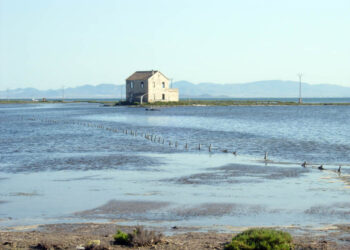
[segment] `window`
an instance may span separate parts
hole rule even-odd
[[[162,94],[162,100],[165,100],[165,94]]]
[[[133,89],[134,85],[134,83],[132,82],[130,82],[130,88]]]
[[[162,88],[165,88],[165,82],[162,82]]]
[[[141,82],[140,87],[143,88],[144,88],[144,82]]]

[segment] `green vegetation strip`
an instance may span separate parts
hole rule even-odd
[[[163,102],[145,103],[141,105],[138,103],[118,102],[114,105],[120,106],[118,105],[125,106],[133,106],[140,107],[138,106],[149,107],[164,107],[185,106],[263,106],[261,105],[277,106],[281,105],[288,106],[296,106],[300,105],[305,106],[309,106],[332,105],[350,105],[350,103],[305,103],[299,104],[296,102],[288,102],[272,100],[181,100],[178,102]]]
[[[106,106],[121,106],[144,107],[164,107],[187,106],[265,106],[281,106],[279,105],[288,106],[318,106],[329,105],[346,106],[350,105],[350,103],[304,103],[300,104],[296,102],[290,102],[271,100],[181,100],[178,102],[165,102],[143,103],[141,106],[138,102],[132,103],[124,101],[114,101],[92,100],[69,100],[65,101],[59,100],[35,101],[27,100],[16,100],[12,99],[10,100],[0,100],[0,104],[34,104],[41,103],[39,104],[50,103],[79,103],[83,102],[88,103],[97,103],[102,104]]]

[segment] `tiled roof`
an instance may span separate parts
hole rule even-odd
[[[125,80],[132,80],[130,81],[139,80],[146,80],[152,76],[153,74],[157,72],[158,71],[137,71],[134,73]]]

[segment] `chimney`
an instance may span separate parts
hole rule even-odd
[[[154,70],[152,68],[152,75],[154,75]]]

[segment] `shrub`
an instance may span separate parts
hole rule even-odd
[[[133,231],[132,238],[132,245],[135,246],[147,246],[159,243],[161,240],[162,234],[151,231],[145,230],[143,227],[139,226]]]
[[[103,245],[101,245],[101,241],[99,240],[91,240],[83,247],[82,248],[86,250],[108,250],[108,247]]]
[[[109,248],[108,246],[98,245],[89,245],[91,246],[87,246],[83,247],[83,249],[88,250],[108,250]]]
[[[113,236],[114,240],[115,245],[116,244],[123,245],[130,245],[131,243],[131,239],[130,235],[119,230],[118,230],[116,234]]]
[[[142,246],[148,246],[159,243],[161,240],[162,234],[151,231],[145,230],[143,227],[139,226],[138,227],[137,226],[133,232],[134,233],[128,234],[123,232],[119,230],[117,232],[114,236],[114,243],[120,245]]]
[[[46,250],[57,249],[63,249],[63,246],[56,241],[52,241],[51,239],[49,240],[45,239],[35,245],[30,246],[30,249]],[[18,249],[16,248],[10,248],[13,249]],[[2,249],[1,246],[0,249]]]
[[[261,229],[253,229],[247,230],[233,237],[231,242],[225,246],[225,250],[288,250],[293,249],[292,238],[289,233],[284,232],[271,229]]]

